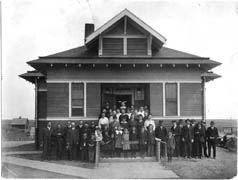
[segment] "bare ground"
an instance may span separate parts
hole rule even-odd
[[[172,170],[181,178],[186,179],[228,179],[232,178],[237,175],[237,153],[235,152],[229,152],[228,150],[221,148],[217,148],[217,158],[215,159],[210,158],[196,159],[175,159],[170,163],[166,162],[163,158],[162,163],[163,165]]]

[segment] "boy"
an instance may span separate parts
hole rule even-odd
[[[171,131],[169,131],[167,143],[168,157],[168,162],[171,162],[172,160],[173,152],[175,148],[175,140]]]
[[[87,161],[88,159],[88,138],[87,133],[84,133],[83,136],[82,141],[80,143],[81,156],[81,160],[83,161]]]
[[[89,162],[94,162],[95,156],[95,146],[96,148],[95,134],[93,133],[92,132],[91,137],[88,143],[88,148]]]
[[[144,128],[144,126],[143,126],[140,131],[139,138],[139,142],[140,154],[143,159],[145,157],[145,153],[147,142],[147,136],[146,132]]]
[[[155,132],[153,130],[153,126],[151,123],[148,127],[147,135],[148,139],[147,138],[148,152],[148,156],[150,156],[150,157],[154,155],[154,151],[155,139]]]

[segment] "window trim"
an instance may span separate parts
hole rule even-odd
[[[178,82],[163,82],[163,117],[172,117],[170,118],[176,117],[180,117],[180,83]],[[176,97],[177,105],[177,115],[167,115],[166,112],[166,86],[165,88],[166,84],[176,84],[177,89],[176,90],[176,95],[177,99]]]
[[[86,110],[86,93],[87,95],[86,88],[86,84],[87,86],[86,82],[76,82],[72,81],[70,82],[69,83],[69,118],[78,118],[87,117],[86,114],[87,113]],[[72,108],[77,108],[82,107],[82,106],[72,106],[72,83],[82,83],[83,85],[84,92],[83,96],[84,100],[83,98],[83,113],[84,112],[83,116],[72,116]]]

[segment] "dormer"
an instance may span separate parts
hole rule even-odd
[[[162,35],[157,32],[129,11],[126,9],[120,13],[106,23],[95,31],[90,30],[90,31],[85,38],[85,45],[89,50],[92,45],[97,44],[98,48],[98,56],[101,57],[152,57],[152,50],[158,50],[162,47],[166,40]]]

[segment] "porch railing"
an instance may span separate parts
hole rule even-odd
[[[167,143],[158,138],[155,138],[156,142],[156,159],[159,163],[160,162],[161,156],[161,144],[164,144],[164,154],[166,159],[167,157]]]

